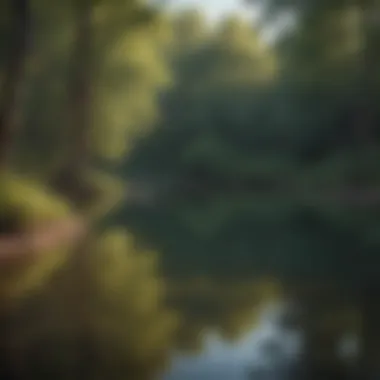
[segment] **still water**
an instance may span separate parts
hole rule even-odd
[[[185,319],[185,345],[197,348],[190,353],[178,350],[172,356],[170,368],[162,380],[246,380],[254,378],[258,380],[280,380],[301,378],[296,374],[302,366],[303,353],[307,351],[303,331],[296,325],[281,323],[282,317],[289,308],[285,297],[259,306],[257,295],[267,292],[255,283],[258,272],[278,274],[301,285],[305,279],[316,280],[336,278],[337,266],[351,241],[345,236],[334,234],[327,228],[324,217],[314,210],[285,203],[282,208],[269,202],[258,207],[255,198],[239,199],[232,197],[224,197],[219,199],[197,200],[170,200],[161,204],[131,205],[124,210],[118,221],[127,227],[142,245],[160,252],[162,272],[177,291],[172,303]],[[312,343],[325,355],[323,361],[333,357],[342,357],[341,350],[347,355],[355,356],[355,339],[347,337],[353,324],[349,321],[342,334],[339,327],[326,333],[327,341],[319,340]],[[345,300],[341,295],[322,290],[322,298],[316,298],[311,294],[302,300],[305,305],[317,306],[313,314],[321,321],[330,316],[326,312],[343,321],[350,312],[343,309]],[[203,340],[199,341],[200,332],[204,332]],[[328,343],[331,336],[335,343]],[[324,347],[333,348],[331,352]]]
[[[206,335],[203,352],[198,355],[174,355],[172,367],[169,373],[165,376],[163,380],[190,380],[194,379],[205,380],[248,380],[254,376],[261,379],[267,378],[273,380],[285,378],[285,374],[295,365],[302,348],[302,337],[300,332],[296,330],[291,331],[283,328],[277,323],[285,306],[281,304],[271,304],[265,309],[260,317],[260,322],[257,327],[246,333],[244,337],[235,343],[227,343],[217,334],[211,332]]]

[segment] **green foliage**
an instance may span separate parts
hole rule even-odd
[[[360,188],[377,189],[379,181],[378,160],[380,114],[378,108],[378,27],[367,22],[367,15],[375,11],[370,2],[275,0],[265,1],[264,7],[275,16],[297,11],[297,26],[272,46],[263,41],[260,30],[237,18],[226,19],[216,30],[209,29],[202,15],[193,11],[173,18],[152,11],[139,1],[89,1],[92,40],[87,47],[93,56],[88,68],[93,73],[85,90],[94,95],[77,108],[72,103],[69,83],[73,82],[73,72],[83,63],[72,59],[76,34],[75,2],[62,3],[34,0],[35,39],[28,63],[25,93],[20,111],[24,123],[18,134],[13,166],[49,181],[71,156],[77,131],[70,136],[72,119],[80,130],[81,111],[91,107],[92,121],[88,124],[89,162],[79,179],[93,192],[82,195],[80,210],[68,207],[59,197],[17,178],[4,178],[0,193],[0,211],[7,226],[19,232],[86,209],[85,217],[97,223],[86,243],[75,252],[84,256],[83,261],[73,258],[67,265],[56,264],[68,249],[59,246],[59,255],[48,253],[31,265],[18,263],[9,288],[14,289],[25,280],[25,290],[40,282],[46,285],[37,296],[11,317],[12,337],[24,347],[21,367],[28,378],[49,371],[49,377],[73,378],[73,372],[83,378],[122,378],[144,379],[163,368],[171,347],[201,349],[203,331],[218,328],[227,339],[234,339],[251,327],[263,302],[262,290],[256,280],[267,274],[287,284],[327,281],[348,291],[355,299],[357,289],[378,283],[379,247],[378,200],[360,204]],[[329,309],[338,322],[326,329],[312,326],[322,339],[314,341],[319,352],[330,353],[339,331],[336,324],[352,327]],[[44,267],[52,260],[62,271],[48,286],[45,281],[53,271]],[[136,196],[112,218],[108,213],[127,195]],[[95,235],[112,222],[121,226],[123,230]],[[0,8],[0,32],[8,29],[5,7]],[[181,321],[176,337],[177,319],[166,306],[178,310]],[[156,271],[159,264],[169,282],[167,295],[164,280]],[[2,55],[7,43],[0,37],[0,83]],[[110,163],[103,171],[94,169],[94,163]],[[28,280],[35,267],[42,268],[32,280]],[[21,329],[29,312],[34,318]],[[147,252],[140,247],[151,248],[161,256]],[[192,281],[205,275],[208,281]],[[126,226],[134,238],[123,232]]]
[[[2,345],[10,355],[21,359],[6,364],[2,357],[2,371],[18,378],[43,378],[47,377],[70,378],[123,378],[146,379],[165,368],[177,317],[163,305],[164,285],[157,273],[157,258],[148,252],[137,252],[120,234],[91,241],[90,237],[73,248],[68,241],[60,242],[53,252],[29,252],[29,248],[34,249],[34,234],[63,218],[80,217],[87,221],[90,232],[99,232],[100,228],[92,228],[91,223],[108,224],[103,215],[124,198],[124,185],[117,178],[93,169],[92,158],[114,158],[124,154],[127,138],[139,137],[141,126],[147,127],[156,116],[156,87],[168,84],[169,78],[154,39],[164,46],[167,37],[163,34],[161,40],[156,32],[160,25],[153,12],[139,1],[89,1],[86,10],[90,15],[90,36],[83,38],[83,28],[76,7],[80,2],[69,2],[60,5],[42,0],[32,1],[33,19],[36,23],[33,44],[27,64],[27,74],[19,110],[23,123],[17,134],[17,142],[12,153],[12,166],[17,168],[24,176],[1,178],[1,215],[4,219],[2,239],[31,239],[21,246],[28,250],[21,259],[13,258],[9,263],[1,262],[1,295],[13,296],[22,294],[28,296],[8,315],[2,314]],[[75,202],[75,207],[70,207],[53,193],[23,179],[27,172],[49,184],[54,183],[56,173],[76,154],[76,147],[84,132],[90,136],[89,163],[76,177],[76,167],[69,167],[74,172],[57,190]],[[77,52],[78,41],[87,43],[82,48],[93,54],[86,68],[95,74],[81,87],[74,75],[85,63]],[[72,97],[76,97],[71,87],[94,94],[74,105]],[[90,108],[94,121],[87,124],[82,117],[86,108]],[[106,271],[98,265],[107,258]],[[74,253],[67,262],[62,262],[68,253]],[[73,136],[72,124],[78,127]],[[42,283],[37,292],[29,293]],[[15,341],[22,346],[13,349]]]
[[[166,20],[161,18],[151,9],[139,1],[99,1],[91,3],[92,27],[92,40],[91,52],[93,56],[91,67],[93,74],[91,90],[93,96],[91,138],[91,154],[96,157],[114,160],[122,158],[128,151],[135,138],[139,138],[157,117],[156,98],[158,90],[170,83],[170,76],[165,66],[162,47],[167,43]],[[75,26],[74,1],[61,5],[41,0],[33,0],[32,4],[33,16],[33,44],[27,67],[27,79],[24,84],[23,119],[24,123],[18,134],[16,148],[13,154],[14,165],[26,172],[32,172],[46,178],[51,176],[66,160],[72,152],[72,144],[69,125],[73,122],[73,110],[68,109],[71,94],[70,79],[76,66],[72,59],[75,41]]]
[[[134,149],[124,168],[126,178],[154,178],[158,176],[168,178],[173,184],[170,202],[162,202],[149,209],[146,205],[126,207],[117,221],[126,224],[144,240],[159,246],[164,253],[164,267],[170,275],[200,275],[207,272],[212,276],[255,276],[260,273],[271,273],[284,279],[327,278],[355,287],[365,268],[373,268],[378,262],[375,253],[377,224],[369,208],[359,201],[361,188],[378,188],[377,152],[379,115],[373,104],[362,99],[373,95],[363,73],[369,63],[363,54],[375,53],[374,42],[376,38],[363,29],[363,9],[343,1],[317,3],[310,1],[300,7],[296,27],[287,37],[286,45],[267,46],[257,32],[238,19],[227,19],[216,32],[203,33],[202,41],[185,51],[174,51],[171,64],[177,81],[162,100],[162,117],[155,130]],[[266,4],[272,11],[295,10],[299,4],[295,0],[284,3],[270,2]],[[368,127],[370,137],[365,141],[357,141],[361,130]],[[184,253],[178,261],[174,253],[179,251]],[[189,248],[183,248],[183,240],[189,241]],[[377,75],[371,62],[371,75]],[[363,116],[370,106],[370,116]],[[367,41],[367,53],[362,49]]]
[[[105,44],[103,53],[105,57],[102,61],[103,65],[99,68],[95,85],[98,90],[96,97],[96,121],[93,133],[95,148],[101,156],[113,159],[125,156],[136,139],[143,136],[156,119],[158,111],[156,104],[157,90],[170,83],[170,76],[168,72],[156,39],[157,35],[154,28],[139,28],[132,32],[127,30],[115,42]],[[98,30],[103,37],[102,27]],[[103,131],[107,124],[107,134]],[[114,23],[111,18],[109,22]]]

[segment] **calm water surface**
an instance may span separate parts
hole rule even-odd
[[[277,319],[281,311],[281,305],[270,305],[263,313],[258,327],[246,333],[244,337],[234,344],[225,342],[216,334],[211,332],[206,335],[204,349],[201,355],[174,355],[171,371],[165,376],[163,380],[248,380],[253,370],[261,373],[263,379],[282,379],[283,368],[291,365],[296,358],[301,348],[302,342],[300,334],[296,331],[286,331],[278,326]],[[272,346],[271,353],[265,348]]]

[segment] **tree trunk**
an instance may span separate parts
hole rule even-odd
[[[11,12],[12,19],[11,23],[12,25],[11,36],[9,44],[9,50],[5,67],[5,79],[1,91],[2,100],[0,106],[0,163],[1,169],[5,169],[9,163],[9,155],[12,148],[12,142],[19,115],[19,101],[24,72],[24,68],[27,54],[28,41],[30,36],[30,32],[31,14],[29,0],[9,0],[9,5]]]
[[[73,72],[71,83],[70,100],[71,104],[69,112],[71,113],[71,126],[69,126],[71,135],[72,152],[69,162],[70,169],[79,173],[86,168],[89,162],[90,156],[90,135],[92,124],[92,50],[93,46],[92,35],[92,13],[91,0],[81,0],[76,2],[76,42],[75,42],[72,66]]]
[[[92,71],[93,59],[92,50],[93,46],[92,13],[92,0],[75,0],[76,30],[75,43],[72,60],[72,76],[70,80],[69,103],[68,111],[70,116],[69,134],[70,154],[65,165],[58,174],[57,179],[54,184],[60,192],[67,196],[77,208],[77,212],[85,212],[88,202],[94,201],[94,191],[90,183],[86,182],[86,172],[91,166],[91,153],[92,109],[93,105],[92,96],[92,84],[93,78]],[[72,339],[72,344],[74,360],[72,378],[83,378],[88,377],[87,366],[82,364],[87,362],[89,356],[96,360],[93,354],[94,347],[91,343],[91,311],[88,306],[92,295],[92,278],[89,269],[89,257],[91,236],[86,236],[76,249],[69,264],[68,270],[72,275],[67,277],[65,287],[67,305],[74,328]]]
[[[76,32],[71,67],[72,73],[69,85],[69,96],[68,103],[69,122],[68,126],[69,136],[69,154],[66,161],[53,180],[53,186],[70,198],[77,206],[81,206],[84,202],[89,200],[92,196],[92,189],[84,183],[84,172],[88,168],[91,157],[92,101],[92,66],[93,60],[92,49],[93,45],[92,36],[92,13],[91,0],[78,0],[75,2]]]
[[[354,177],[353,179],[356,184],[363,185],[362,180],[366,181],[371,172],[368,170],[373,160],[372,155],[376,146],[375,132],[376,124],[375,112],[377,107],[377,97],[378,85],[374,79],[378,70],[378,63],[375,57],[377,47],[374,43],[374,31],[377,23],[376,16],[378,12],[377,0],[366,0],[360,3],[361,20],[358,32],[361,36],[362,48],[362,53],[359,57],[359,73],[357,93],[355,101],[356,115],[353,120],[353,124],[352,129],[353,133],[354,155]]]

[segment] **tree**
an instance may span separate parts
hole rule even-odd
[[[2,298],[14,295],[19,296],[44,281],[66,255],[72,239],[76,240],[81,234],[83,226],[78,217],[74,215],[68,204],[57,195],[34,181],[19,176],[12,172],[11,158],[19,115],[22,111],[20,96],[24,85],[25,73],[25,67],[28,60],[28,47],[31,19],[31,5],[29,1],[20,0],[3,5],[4,11],[4,16],[2,27],[9,26],[10,39],[8,56],[4,61],[4,77],[2,91],[2,97],[0,122],[2,167],[1,172],[1,238],[0,247],[2,262]],[[46,227],[47,222],[50,226]]]
[[[377,71],[375,67],[377,32],[373,24],[364,31],[364,19],[375,10],[374,3],[322,2],[289,2],[267,2],[277,14],[286,11],[298,12],[296,28],[273,48],[277,55],[275,75],[269,79],[258,69],[259,78],[266,77],[260,84],[251,79],[255,74],[253,61],[241,53],[248,44],[247,30],[232,22],[211,43],[198,46],[193,55],[182,55],[187,64],[179,65],[178,76],[186,87],[178,86],[163,99],[163,112],[169,116],[136,150],[129,163],[128,175],[156,170],[174,180],[169,206],[165,201],[150,209],[145,205],[128,207],[120,218],[151,244],[158,244],[164,252],[164,266],[169,274],[193,275],[207,272],[212,276],[253,276],[270,273],[287,283],[304,283],[307,279],[331,281],[333,287],[349,295],[356,306],[368,319],[364,335],[369,348],[364,356],[372,357],[374,339],[369,331],[376,332],[374,321],[377,312],[370,308],[377,291],[377,244],[375,237],[378,224],[375,216],[379,202],[377,161],[378,139],[377,123],[379,116],[375,106]],[[234,74],[237,66],[249,82],[247,89]],[[362,364],[360,372],[364,377],[375,361],[371,359],[372,364]],[[271,61],[262,51],[263,67]],[[149,215],[157,230],[144,220]],[[174,256],[180,249],[182,253],[181,261]],[[185,249],[182,243],[185,239],[191,243]],[[169,231],[165,242],[164,231]]]
[[[30,292],[42,276],[45,281],[53,261],[60,270],[53,282],[45,283],[33,297],[29,297],[16,308],[14,306],[3,315],[2,352],[4,359],[7,351],[11,356],[10,364],[4,366],[4,374],[19,378],[52,375],[64,378],[94,378],[92,360],[98,353],[92,345],[94,341],[102,347],[108,345],[114,357],[108,358],[103,350],[101,368],[116,378],[120,377],[120,366],[124,369],[123,376],[134,374],[144,379],[164,363],[172,329],[172,315],[149,305],[159,303],[161,295],[150,295],[160,281],[153,277],[145,256],[136,258],[134,269],[142,275],[126,285],[125,294],[136,286],[148,304],[141,305],[142,300],[132,292],[126,309],[128,316],[116,313],[112,308],[122,306],[120,296],[112,300],[113,290],[105,286],[100,291],[99,279],[94,280],[91,253],[101,241],[94,242],[89,235],[80,233],[84,224],[88,234],[97,230],[99,221],[105,223],[105,216],[110,210],[109,201],[112,197],[112,206],[123,198],[124,185],[106,175],[92,172],[95,147],[92,140],[94,129],[92,118],[93,108],[93,89],[96,85],[94,74],[97,49],[104,51],[103,43],[115,42],[121,32],[130,34],[136,31],[136,24],[150,20],[153,13],[136,2],[118,4],[120,13],[109,2],[75,1],[62,6],[64,11],[60,33],[47,38],[41,32],[53,32],[57,26],[49,17],[57,16],[58,5],[41,2],[33,4],[33,16],[40,20],[36,53],[28,62],[31,76],[26,83],[31,94],[43,83],[55,86],[48,80],[61,71],[69,85],[66,90],[50,88],[37,100],[53,106],[47,115],[42,115],[41,108],[36,112],[30,96],[19,110],[26,122],[19,134],[25,139],[34,129],[51,136],[42,150],[54,153],[52,165],[46,165],[46,156],[35,154],[42,142],[36,139],[26,146],[24,141],[17,146],[17,153],[24,157],[14,157],[12,171],[28,172],[28,157],[32,157],[33,176],[43,181],[45,186],[25,184],[25,174],[13,180],[13,173],[3,180],[1,206],[4,229],[13,228],[15,219],[15,231],[5,231],[7,240],[0,243],[5,249],[4,255],[12,256],[10,250],[15,232],[18,243],[15,252],[20,248],[38,253],[36,264],[23,255],[20,262],[10,262],[18,275],[22,265],[23,292]],[[102,330],[103,325],[98,323],[95,330],[87,325],[97,322],[90,321],[93,305],[85,302],[87,296],[105,304],[104,315],[97,315],[101,322],[110,317],[111,325]],[[45,259],[41,254],[52,248],[73,254],[65,264],[55,262],[67,256],[51,255]],[[144,322],[139,331],[128,330],[120,334],[120,330],[106,337],[117,321],[122,327],[130,328],[134,322]],[[11,100],[19,79],[17,72],[17,77],[4,95]],[[13,277],[8,290],[13,295],[20,287]],[[138,64],[131,55],[126,63],[136,72]],[[54,306],[64,310],[64,320],[54,315]],[[39,72],[36,68],[38,60],[52,72]],[[59,223],[53,228],[46,225],[57,218]],[[24,321],[27,314],[36,316],[35,320]],[[53,45],[59,53],[56,57],[49,49]],[[36,127],[41,120],[48,121],[40,129]],[[95,35],[101,28],[109,35]],[[59,119],[63,112],[63,120],[53,125],[52,120]],[[124,254],[127,247],[121,243],[120,254]],[[125,21],[130,28],[119,29]],[[66,98],[67,102],[64,106],[57,104]],[[15,111],[12,107],[6,106],[6,112]],[[44,188],[54,189],[51,196]],[[127,346],[123,346],[125,337],[129,339]],[[103,194],[108,205],[103,207]],[[75,240],[75,246],[66,247],[72,243],[71,239]],[[55,136],[64,136],[63,142]],[[77,227],[77,214],[81,223]],[[43,270],[48,269],[42,274],[35,269]],[[71,32],[74,36],[73,43],[70,39]],[[129,314],[129,307],[136,309]],[[75,226],[67,226],[70,220]],[[66,298],[68,303],[62,302],[62,297]],[[74,216],[67,215],[72,209]],[[62,198],[66,199],[68,211]],[[37,225],[36,237],[33,231]],[[145,322],[150,328],[145,330]]]
[[[4,78],[2,82],[2,94],[0,114],[0,137],[2,142],[1,153],[2,171],[6,166],[6,161],[8,160],[9,150],[13,142],[13,138],[20,93],[24,72],[24,67],[26,59],[29,28],[30,24],[30,5],[28,0],[20,0],[3,5],[4,15],[4,22],[3,26],[8,24],[10,29],[10,35],[11,39],[8,45],[9,50],[8,57],[4,65]],[[6,20],[8,16],[11,20]]]
[[[203,39],[186,49],[172,51],[171,61],[177,83],[162,98],[161,104],[162,114],[161,119],[151,134],[147,135],[133,151],[126,164],[125,174],[157,172],[167,180],[178,182],[184,181],[191,186],[200,182],[198,176],[202,176],[201,187],[207,176],[227,181],[229,176],[240,167],[247,155],[235,151],[237,145],[247,138],[252,142],[251,132],[262,134],[259,128],[254,128],[251,123],[253,114],[260,113],[257,117],[267,118],[267,109],[262,109],[263,101],[247,101],[251,95],[257,99],[266,89],[266,85],[272,81],[275,75],[275,58],[270,49],[263,44],[258,36],[247,24],[240,20],[227,20],[224,26],[214,34],[202,35]],[[232,162],[225,162],[226,155],[233,157]],[[249,170],[249,163],[244,163],[244,169]],[[247,144],[247,151],[253,145]],[[179,21],[186,20],[184,15]]]

